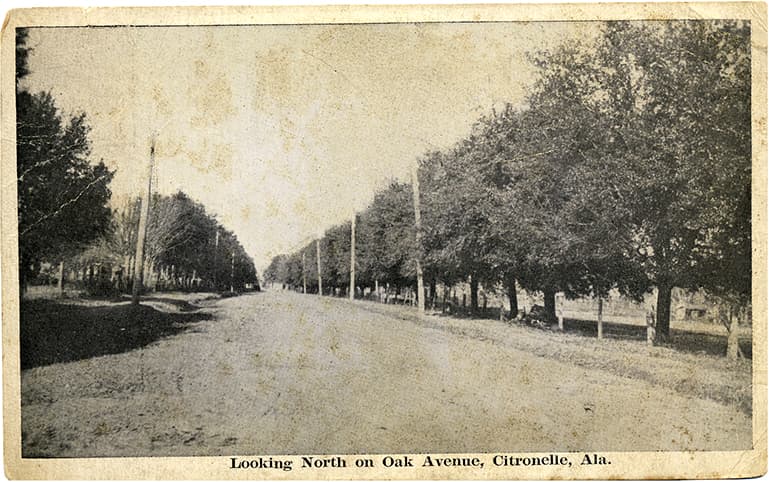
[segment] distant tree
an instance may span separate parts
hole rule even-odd
[[[19,81],[29,74],[28,61],[29,52],[31,49],[27,46],[28,30],[25,28],[17,28],[15,32],[15,70],[16,88],[19,89]]]
[[[445,153],[431,153],[423,158],[421,171],[423,196],[424,241],[427,272],[449,284],[466,279],[470,286],[470,306],[473,311],[479,310],[478,297],[480,282],[492,286],[498,281],[492,265],[492,253],[499,247],[500,239],[496,236],[491,224],[492,213],[497,207],[489,193],[489,186],[485,183],[480,166],[486,160],[484,147],[485,139],[479,131],[470,136]]]
[[[358,236],[356,250],[357,254],[358,272],[361,280],[367,279],[383,285],[389,283],[396,288],[415,285],[415,272],[414,252],[415,242],[414,217],[411,185],[393,181],[388,187],[376,194],[372,203],[360,216],[355,228]],[[346,232],[349,236],[349,225]],[[349,270],[349,259],[346,265]],[[349,258],[349,248],[346,253]]]
[[[349,285],[350,255],[350,223],[345,223],[331,227],[326,231],[323,238],[321,254],[322,274],[324,287],[346,289]]]
[[[264,278],[266,282],[273,283],[288,283],[289,277],[288,269],[289,255],[279,255],[272,258],[270,264],[264,273]]]
[[[252,260],[248,255],[234,233],[221,226],[214,217],[207,213],[205,207],[181,191],[169,196],[156,196],[153,201],[147,235],[147,253],[149,265],[156,270],[162,269],[171,270],[188,286],[193,278],[200,279],[208,286],[217,290],[242,289],[246,283],[257,283],[257,274]]]
[[[306,280],[309,292],[317,293],[319,291],[318,278],[318,271],[316,241],[311,241],[298,253],[292,257],[291,269],[293,284],[296,286],[302,286],[303,276]],[[321,255],[322,257],[324,243],[320,239],[321,247]]]
[[[183,245],[195,246],[195,248],[199,248],[201,244],[207,243],[210,230],[215,229],[215,225],[206,214],[203,206],[194,202],[185,193],[179,192],[171,196],[154,195],[150,208],[150,215],[147,229],[145,249],[145,256],[149,264],[159,261],[168,261],[163,259],[166,254]]]
[[[107,235],[107,242],[110,247],[110,251],[123,260],[125,276],[129,276],[131,272],[131,260],[135,253],[137,241],[139,217],[140,213],[140,199],[131,199],[122,206],[113,210],[111,227]]]

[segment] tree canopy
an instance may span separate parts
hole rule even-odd
[[[110,220],[110,211],[108,204],[111,194],[109,187],[113,174],[102,162],[91,163],[90,156],[89,128],[85,113],[63,118],[49,92],[31,93],[19,86],[19,81],[29,73],[27,63],[26,30],[16,29],[16,89],[18,220],[21,282],[36,270],[42,259],[56,259],[67,253],[83,248],[107,230]]]
[[[714,21],[607,22],[595,39],[567,44],[550,52],[531,52],[530,59],[540,72],[523,106],[506,105],[479,118],[470,135],[447,150],[428,152],[419,161],[423,226],[423,246],[416,247],[410,184],[395,183],[377,194],[371,205],[360,214],[356,276],[360,283],[384,282],[413,285],[415,256],[424,256],[426,276],[451,284],[462,280],[489,286],[506,285],[514,307],[515,286],[544,293],[546,309],[554,316],[554,295],[605,297],[612,288],[637,299],[656,287],[658,331],[662,340],[669,334],[671,288],[706,289],[746,304],[750,296],[750,195],[751,191],[750,84],[750,27],[745,21]],[[338,278],[349,270],[349,240],[335,227],[320,242],[336,254],[325,254],[330,283],[345,284]],[[275,260],[274,274],[291,285],[297,282],[276,266],[296,258],[290,255]]]

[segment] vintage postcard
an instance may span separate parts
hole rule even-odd
[[[767,134],[766,3],[704,3],[16,9],[8,13],[2,29],[2,297],[4,473],[11,479],[583,479],[736,478],[764,475],[767,461],[766,242]]]

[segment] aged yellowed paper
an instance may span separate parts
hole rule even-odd
[[[752,477],[766,473],[766,38],[765,3],[717,3],[23,9],[10,11],[2,30],[2,280],[4,465],[11,479],[623,479]]]

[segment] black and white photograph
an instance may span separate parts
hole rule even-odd
[[[3,33],[3,345],[6,466],[37,467],[8,477],[89,478],[99,474],[38,469],[88,458],[99,464],[213,458],[217,478],[522,478],[756,476],[766,471],[766,383],[766,5],[725,3],[727,16],[534,17],[464,13],[393,16],[294,9],[296,21],[276,21],[274,10],[229,11],[223,20],[205,10],[151,9],[133,20],[129,9],[85,13],[63,8],[64,21],[34,10],[12,12]],[[705,461],[724,453],[749,455],[715,471],[652,469],[653,457],[666,452]],[[632,467],[625,455],[633,452],[645,462]],[[129,468],[126,477],[159,477]],[[177,465],[180,478],[198,478]]]

